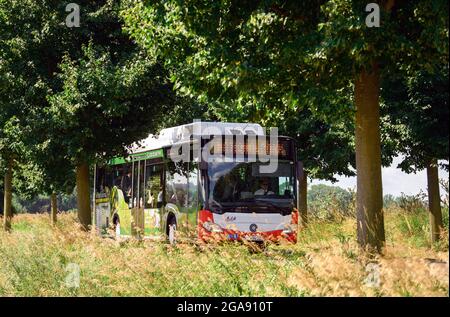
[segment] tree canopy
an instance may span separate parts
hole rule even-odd
[[[434,73],[426,71],[418,71],[410,75],[400,75],[390,78],[385,81],[382,95],[385,106],[384,110],[391,124],[396,128],[393,133],[399,140],[397,149],[403,156],[403,161],[398,165],[402,170],[409,173],[425,169],[432,159],[447,160],[440,165],[448,170],[449,146],[449,107],[448,76],[448,64],[443,64],[440,70]]]
[[[91,163],[124,151],[124,147],[154,131],[160,124],[162,114],[173,108],[175,95],[167,81],[167,74],[155,58],[150,58],[123,33],[119,13],[119,3],[111,1],[78,1],[81,8],[80,27],[69,28],[65,23],[67,3],[50,0],[37,2],[31,1],[1,0],[0,5],[0,84],[1,106],[0,121],[2,128],[0,138],[1,157],[6,160],[25,157],[31,148],[29,158],[47,175],[43,178],[59,188],[65,187],[74,167]],[[88,180],[85,172],[84,179],[84,202],[89,201]],[[90,216],[89,203],[84,203],[84,213]]]

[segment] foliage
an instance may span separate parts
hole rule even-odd
[[[76,1],[81,8],[80,27],[68,28],[64,23],[67,13],[65,9],[67,3],[54,0],[32,1],[0,0],[0,169],[10,157],[16,160],[14,179],[14,187],[19,190],[21,195],[33,195],[39,192],[48,194],[54,191],[71,193],[74,187],[74,165],[84,161],[88,163],[123,152],[126,146],[156,130],[163,120],[162,115],[169,113],[178,101],[167,82],[167,75],[157,61],[147,56],[124,34],[118,13],[119,3],[110,0],[88,1]]]
[[[392,207],[397,206],[397,197],[391,194],[387,194],[383,196],[383,208],[388,208]]]
[[[341,120],[334,123],[329,123],[320,119],[312,113],[309,109],[306,108],[299,111],[287,113],[279,121],[278,126],[280,130],[278,133],[292,137],[296,140],[298,151],[297,159],[301,160],[309,177],[314,178],[336,181],[335,175],[355,176],[355,159],[354,142],[352,134],[353,126],[352,121]]]
[[[13,195],[13,201],[14,213],[32,213],[30,214],[38,213],[49,212],[51,206],[50,197],[41,194],[30,198],[25,199],[17,195]],[[68,194],[57,194],[57,205],[59,211],[68,211],[75,210],[77,206],[76,197],[75,191],[74,193]]]
[[[62,138],[58,141],[68,150],[68,155],[76,161],[95,161],[95,159],[123,152],[124,148],[139,139],[146,137],[159,123],[161,111],[166,108],[170,108],[173,96],[168,85],[164,83],[164,74],[161,68],[151,60],[138,52],[127,59],[115,64],[109,52],[101,50],[95,50],[91,44],[84,49],[84,57],[76,61],[71,60],[67,57],[63,60],[59,77],[64,84],[61,91],[49,97],[50,106],[49,111],[56,124],[54,129],[61,132]]]
[[[13,220],[13,230],[11,234],[0,233],[0,295],[5,296],[406,296],[448,296],[448,270],[444,261],[448,261],[448,249],[441,253],[415,245],[414,237],[424,234],[419,230],[411,236],[398,229],[398,223],[403,215],[396,213],[387,213],[386,223],[388,236],[396,236],[395,243],[388,243],[385,256],[368,260],[359,250],[354,238],[354,219],[346,219],[340,223],[312,220],[300,237],[300,243],[296,245],[268,246],[263,252],[252,252],[244,245],[236,244],[214,245],[199,245],[191,243],[183,243],[173,247],[163,242],[151,241],[116,241],[106,239],[78,230],[74,214],[60,214],[55,228],[48,222],[48,215],[18,215]],[[368,262],[378,264],[381,281],[379,287],[370,287],[365,284]],[[80,269],[80,287],[70,287],[65,282],[75,263]],[[404,214],[410,222],[412,214]]]
[[[448,36],[448,1],[423,1],[395,3],[391,13],[381,9],[383,29],[365,27],[366,1],[333,0],[296,3],[281,0],[267,1],[217,1],[212,4],[206,1],[192,0],[182,1],[148,1],[128,1],[123,14],[127,31],[153,56],[163,57],[166,66],[170,69],[175,87],[185,94],[197,96],[200,100],[207,101],[221,113],[255,113],[260,118],[275,117],[286,109],[299,110],[306,106],[319,115],[340,118],[343,113],[347,112],[352,89],[351,83],[359,70],[371,66],[373,60],[379,60],[387,71],[399,63],[407,67],[411,65],[431,68],[444,56],[448,56],[448,44],[445,40]]]
[[[441,234],[441,241],[432,244],[430,237],[430,232],[429,215],[427,211],[418,205],[418,209],[413,210],[399,209],[392,209],[389,216],[395,219],[395,222],[391,223],[390,225],[395,227],[399,232],[397,233],[406,237],[410,245],[414,247],[421,247],[432,248],[439,251],[448,251],[448,241],[449,217],[448,208],[444,208],[442,213],[443,217],[443,223],[444,227]],[[392,239],[394,243],[398,236]],[[392,216],[393,213],[397,216]]]
[[[402,193],[400,197],[398,197],[397,202],[399,208],[407,212],[411,212],[420,210],[421,211],[426,212],[427,208],[426,194],[422,192],[419,193],[415,195],[407,195],[403,193]]]
[[[441,203],[443,204],[444,208],[449,208],[449,181],[448,177],[447,179],[442,178],[444,179],[440,179],[440,185],[443,190],[443,192],[441,196]]]
[[[322,184],[312,185],[308,191],[308,209],[311,216],[319,219],[330,220],[342,220],[343,217],[348,216],[354,216],[354,196],[352,192],[336,186],[329,186]]]
[[[218,118],[211,112],[211,108],[208,105],[197,102],[194,98],[178,96],[175,96],[175,100],[173,103],[172,108],[168,108],[157,124],[156,130],[160,130],[164,128],[167,128],[180,125],[192,123],[196,119],[204,121],[218,121]]]
[[[432,159],[443,160],[449,160],[449,121],[448,60],[441,67],[438,72],[432,73],[425,71],[417,71],[408,76],[404,75],[392,76],[385,80],[382,96],[385,104],[382,109],[391,127],[391,137],[397,140],[396,148],[404,158],[399,167],[404,171],[409,173],[426,168]],[[448,163],[441,162],[442,167],[448,169]]]

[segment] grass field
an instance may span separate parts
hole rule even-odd
[[[26,214],[14,216],[12,233],[0,232],[0,296],[7,296],[445,296],[449,295],[448,211],[445,211],[446,230],[443,241],[435,245],[431,245],[428,238],[428,219],[426,213],[415,213],[394,210],[385,212],[387,246],[384,256],[370,259],[358,249],[355,239],[355,219],[345,218],[338,222],[311,220],[308,228],[302,232],[297,245],[268,246],[264,251],[257,252],[243,244],[215,245],[199,245],[192,243],[181,243],[174,247],[162,242],[117,241],[103,238],[79,230],[73,213],[60,215],[56,227],[52,227],[47,214],[39,215]]]

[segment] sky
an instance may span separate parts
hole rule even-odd
[[[404,194],[411,195],[418,194],[421,190],[426,193],[427,187],[426,170],[423,170],[415,174],[406,174],[396,167],[401,161],[401,157],[396,157],[390,167],[384,168],[382,170],[383,194],[391,194],[399,197],[403,191]],[[310,184],[324,184],[342,187],[345,189],[352,188],[356,189],[356,177],[351,177],[337,176],[338,182],[334,183],[334,184],[328,181],[314,180]],[[439,171],[439,177],[448,179],[448,174],[445,170],[441,169]]]

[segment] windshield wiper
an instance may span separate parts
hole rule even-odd
[[[281,207],[275,204],[270,201],[264,200],[256,200],[255,198],[255,202],[261,203],[265,204],[266,203],[272,207],[276,208],[277,210],[281,212],[282,215],[286,215],[290,213],[290,211],[286,211],[286,208]]]
[[[252,208],[252,203],[255,203],[256,207],[268,207],[267,205],[274,208],[283,215],[287,215],[291,212],[288,207],[281,207],[276,204],[269,201],[263,200],[265,201],[254,199],[250,199],[252,200],[248,200],[240,202],[239,201],[233,202],[233,206],[223,206],[222,204],[215,200],[211,200],[211,205],[218,207],[219,210],[215,209],[220,212],[218,213],[223,213],[227,211],[228,210],[235,210],[240,209],[243,211],[242,209],[246,209],[247,212],[251,212]]]
[[[220,203],[217,201],[213,199],[209,202],[213,205],[215,205],[220,209],[220,213],[222,213],[226,210],[228,209],[228,210],[235,207],[231,206],[224,206]]]

